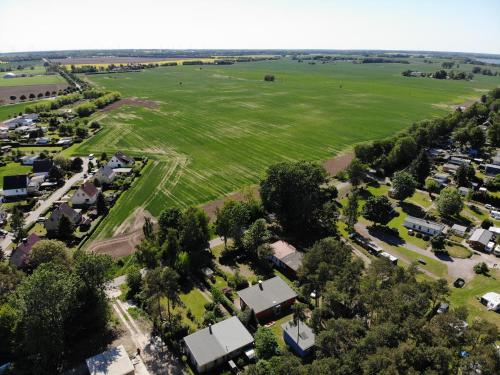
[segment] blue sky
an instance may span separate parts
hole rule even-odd
[[[500,53],[500,0],[418,0],[350,0],[102,0],[0,0],[0,52],[44,50],[138,48],[196,49],[214,48],[229,49],[235,48],[309,49],[391,49]]]

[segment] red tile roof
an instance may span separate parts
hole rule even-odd
[[[80,189],[84,192],[90,197],[92,197],[96,195],[99,191],[92,182],[86,182],[82,185],[81,185]]]

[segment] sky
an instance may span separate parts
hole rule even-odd
[[[442,51],[500,53],[500,0],[267,0],[36,0],[0,0],[0,52],[94,49],[269,49],[365,49]]]

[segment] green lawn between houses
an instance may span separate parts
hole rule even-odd
[[[500,78],[479,76],[472,82],[404,78],[400,73],[408,68],[427,71],[439,67],[414,60],[411,65],[395,64],[361,64],[341,63],[308,65],[284,59],[280,61],[237,64],[230,66],[182,66],[151,69],[136,73],[94,75],[89,78],[97,85],[121,92],[123,97],[135,97],[151,101],[156,108],[129,105],[100,115],[103,128],[96,136],[74,148],[74,153],[82,155],[121,150],[135,156],[148,156],[153,163],[144,174],[143,181],[127,192],[120,209],[114,210],[99,231],[99,238],[111,236],[117,226],[141,206],[157,216],[167,206],[183,207],[202,204],[259,181],[268,165],[279,161],[304,159],[318,161],[327,159],[358,142],[385,137],[409,126],[413,122],[445,113],[451,106],[479,96],[478,91],[490,89],[500,83]],[[276,82],[264,82],[263,77],[270,72],[276,76]]]
[[[10,162],[12,163],[7,163],[7,165],[2,167],[0,167],[0,188],[3,188],[3,180],[4,176],[16,175],[21,174],[26,174],[31,173],[32,169],[32,166],[22,165],[19,163]]]

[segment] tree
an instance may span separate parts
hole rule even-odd
[[[496,147],[500,147],[500,122],[496,121],[498,122],[494,122],[489,126],[488,131],[488,137],[490,142],[492,146]]]
[[[57,165],[54,165],[50,168],[48,176],[50,180],[53,180],[58,181],[63,179],[64,178],[64,174],[61,170]]]
[[[413,137],[407,136],[397,140],[394,146],[388,155],[389,167],[393,170],[405,167],[411,163],[415,157],[417,153],[417,145]]]
[[[75,157],[71,162],[71,167],[70,165],[71,170],[75,172],[79,172],[82,171],[83,164],[83,160],[79,157]]]
[[[20,205],[15,205],[12,210],[11,221],[11,227],[15,236],[18,240],[24,237],[25,232],[24,225],[25,225],[24,214],[20,207]]]
[[[431,194],[432,193],[437,193],[439,190],[440,186],[438,182],[435,179],[428,177],[425,182],[425,186],[426,190],[428,190],[430,196]]]
[[[161,257],[163,261],[163,264],[173,266],[177,258],[177,256],[180,251],[180,243],[177,229],[172,228],[168,228],[166,238],[162,245],[161,249],[162,253]]]
[[[345,221],[349,230],[351,231],[354,229],[354,225],[357,223],[359,214],[359,201],[357,192],[353,192],[349,195],[347,204],[344,209],[344,213]]]
[[[180,228],[182,213],[178,208],[172,207],[164,210],[161,213],[158,220],[159,232],[159,242],[163,243],[167,235],[168,229],[172,229],[179,230]]]
[[[76,302],[77,282],[65,268],[48,263],[38,267],[32,275],[24,280],[17,291],[17,298],[13,301],[19,318],[16,327],[17,333],[18,355],[19,361],[16,360],[16,370],[25,369],[27,373],[45,374],[49,375],[61,372],[62,358],[65,349],[65,324],[71,316],[72,307]]]
[[[30,93],[29,95],[29,99],[32,100],[36,98],[35,94],[34,93]]]
[[[149,269],[153,269],[157,267],[159,258],[159,252],[156,244],[151,241],[147,239],[143,239],[136,247],[136,256],[139,263],[143,265]]]
[[[243,236],[243,247],[248,251],[254,253],[257,251],[258,247],[269,241],[271,237],[271,233],[268,231],[266,221],[263,219],[257,219],[245,232]]]
[[[412,196],[414,194],[416,187],[416,182],[412,175],[406,172],[401,171],[394,173],[392,180],[393,192],[394,198],[395,198],[401,201]]]
[[[158,267],[148,271],[145,277],[144,288],[144,292],[147,299],[148,306],[150,315],[152,316],[153,323],[156,328],[160,328],[163,321],[162,314],[161,301],[161,297],[165,295],[165,293],[162,270],[162,269]]]
[[[10,98],[11,101],[14,101],[18,98],[14,95],[11,95]]]
[[[470,139],[470,135],[467,129],[465,128],[458,128],[453,135],[453,140],[458,143],[462,146],[466,146]]]
[[[445,240],[444,236],[440,235],[435,235],[437,236],[433,236],[431,240],[432,250],[435,252],[439,252],[444,250],[445,248]]]
[[[174,307],[180,303],[179,292],[179,276],[176,271],[171,268],[167,267],[162,271],[162,282],[165,293],[167,300],[167,309],[168,315],[169,323],[170,327],[172,323],[171,316],[171,308]]]
[[[362,214],[365,219],[372,221],[377,224],[385,224],[390,221],[393,213],[393,208],[389,200],[386,196],[376,196],[374,197],[370,197],[366,202]]]
[[[58,238],[65,241],[69,240],[73,237],[74,227],[73,223],[69,220],[69,218],[62,214],[58,224],[57,235]]]
[[[176,254],[175,264],[174,262],[174,268],[178,273],[180,276],[184,277],[188,275],[188,273],[190,265],[190,258],[188,253],[184,251],[181,251]]]
[[[436,202],[438,211],[441,216],[446,216],[451,217],[459,214],[463,208],[463,204],[462,199],[460,195],[456,189],[452,188],[444,188],[440,193],[438,197]]]
[[[270,82],[274,82],[275,80],[275,76],[270,74],[266,74],[268,75],[265,75],[264,80]]]
[[[155,236],[154,234],[153,225],[150,217],[145,217],[143,227],[143,231],[144,237],[148,240],[153,241]]]
[[[246,227],[250,224],[251,214],[247,206],[242,202],[238,202],[231,200],[225,202],[222,208],[216,210],[216,220],[215,227],[216,233],[224,239],[225,248],[227,248],[227,238],[232,238],[235,242],[236,247],[242,247],[242,238]]]
[[[279,353],[279,346],[276,337],[270,329],[265,327],[259,327],[255,334],[255,346],[257,357],[260,359],[268,359]]]
[[[469,166],[463,164],[458,167],[458,168],[455,174],[455,180],[458,186],[462,186],[467,187],[471,181],[471,180],[475,178],[475,171],[473,166],[469,165]]]
[[[479,150],[483,147],[486,141],[486,137],[484,131],[480,128],[476,126],[472,128],[469,132],[469,136],[470,136],[469,142],[472,148]]]
[[[131,267],[128,271],[127,273],[126,280],[127,285],[129,289],[129,296],[134,297],[139,293],[141,289],[142,279],[142,275],[138,267]]]
[[[489,269],[486,263],[484,262],[480,262],[480,263],[475,264],[473,268],[475,273],[478,274],[488,275],[489,271]]]
[[[260,183],[262,201],[266,210],[276,214],[280,222],[287,230],[299,233],[305,233],[311,230],[315,225],[316,215],[318,210],[322,210],[324,202],[324,197],[322,193],[321,186],[327,181],[325,170],[320,166],[309,162],[302,161],[298,162],[284,162],[273,165],[267,170],[265,179]]]
[[[300,338],[300,323],[304,324],[304,322],[306,318],[306,305],[302,303],[298,302],[297,302],[292,305],[293,318],[292,318],[294,323],[297,327],[297,345]]]
[[[20,96],[20,100],[23,101],[25,101],[27,99],[26,94],[25,96],[24,94]]]
[[[205,213],[205,212],[198,208],[190,207],[184,213],[182,217],[180,226],[181,228],[179,235],[182,249],[191,253],[198,253],[208,248],[209,237],[208,218]]]
[[[107,203],[104,196],[102,192],[99,192],[96,199],[96,207],[98,215],[104,215],[108,212],[108,208]]]
[[[45,263],[50,263],[59,265],[65,268],[69,268],[71,265],[71,261],[68,249],[67,248],[64,243],[56,240],[39,240],[33,247],[27,258],[27,264],[29,268],[33,270]]]
[[[362,183],[366,172],[366,166],[358,159],[356,158],[352,160],[352,161],[346,169],[346,172],[349,180],[354,187],[356,187]]]
[[[416,180],[420,185],[424,184],[426,179],[429,175],[431,170],[431,163],[427,154],[426,150],[421,150],[418,156],[413,162],[411,167],[411,171]]]

